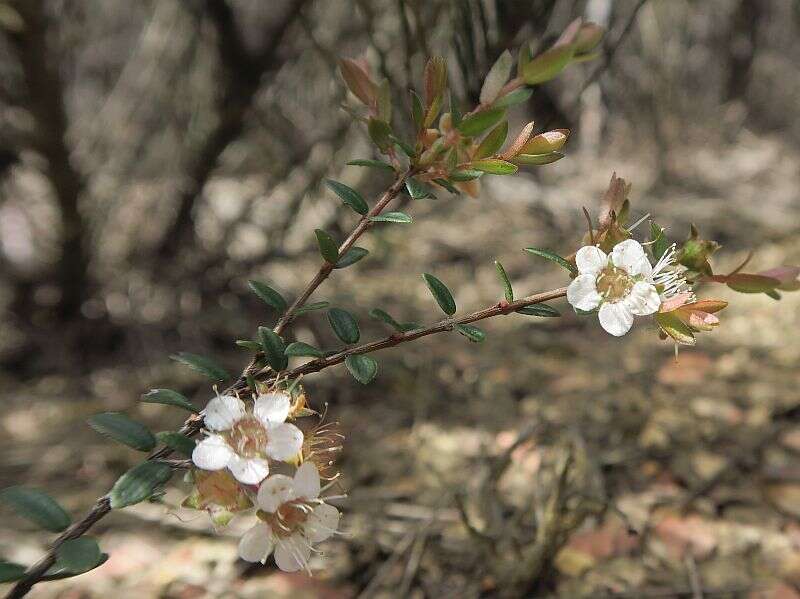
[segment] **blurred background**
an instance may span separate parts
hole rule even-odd
[[[389,83],[407,115],[408,87],[419,87],[426,56],[444,54],[457,96],[465,107],[476,103],[484,75],[505,48],[546,48],[577,15],[601,24],[609,30],[597,60],[572,67],[511,113],[512,131],[535,119],[537,129],[570,128],[567,159],[511,177],[486,179],[480,199],[449,196],[408,206],[415,224],[376,228],[363,239],[371,257],[331,277],[316,294],[356,313],[366,340],[387,334],[366,312],[379,305],[405,320],[428,322],[439,318],[419,272],[434,272],[451,287],[462,311],[489,305],[501,296],[492,261],[502,260],[520,295],[566,284],[562,271],[521,251],[532,244],[570,254],[586,226],[580,207],[595,212],[613,171],[633,183],[633,219],[650,212],[675,240],[685,239],[691,222],[724,245],[714,264],[725,272],[755,248],[754,269],[799,263],[800,3],[789,0],[261,0],[0,0],[0,487],[19,483],[46,489],[78,517],[141,455],[103,439],[84,424],[97,411],[126,411],[159,431],[180,425],[181,415],[163,406],[138,405],[138,396],[152,387],[173,387],[202,404],[211,393],[206,381],[167,358],[181,349],[212,356],[237,373],[249,358],[233,344],[276,318],[246,287],[256,277],[294,297],[319,267],[313,228],[346,235],[355,218],[321,183],[335,177],[373,199],[387,183],[386,175],[344,165],[350,159],[373,157],[365,132],[340,107],[347,98],[336,67],[337,56],[362,57]],[[328,407],[347,439],[340,465],[350,497],[344,503],[346,535],[326,544],[326,566],[310,579],[236,561],[236,539],[247,519],[216,535],[204,515],[177,508],[186,492],[177,478],[161,503],[142,504],[107,517],[93,530],[112,559],[88,575],[36,587],[32,597],[124,597],[693,597],[800,598],[800,381],[799,298],[714,293],[735,301],[721,316],[722,326],[674,361],[672,344],[658,341],[653,325],[643,324],[622,340],[608,337],[593,319],[577,319],[564,303],[562,319],[510,316],[485,322],[487,341],[475,346],[457,334],[436,336],[381,354],[378,380],[362,388],[340,366],[304,380],[313,405]],[[28,563],[36,560],[49,539],[3,509],[0,558]],[[298,338],[327,348],[336,346],[323,315],[307,317],[294,328]]]

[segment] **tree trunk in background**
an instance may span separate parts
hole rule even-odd
[[[728,77],[725,92],[725,100],[730,101],[742,98],[745,94],[750,81],[752,68],[757,49],[759,25],[764,15],[765,8],[762,2],[755,0],[741,0],[738,5],[732,17],[729,39],[729,58]]]
[[[34,121],[34,133],[29,145],[44,157],[46,164],[44,172],[50,183],[59,209],[60,253],[52,278],[58,286],[61,294],[57,315],[64,321],[81,317],[81,307],[90,290],[88,228],[79,208],[79,200],[85,189],[85,180],[72,163],[66,140],[67,126],[62,84],[57,61],[47,50],[48,24],[41,0],[26,0],[15,5],[25,21],[25,28],[10,36],[26,85],[25,95],[27,107]]]

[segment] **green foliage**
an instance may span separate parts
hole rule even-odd
[[[107,412],[91,416],[87,421],[91,428],[103,435],[137,450],[145,452],[152,451],[156,444],[156,439],[147,427],[140,423],[131,419],[123,413],[115,412]]]
[[[529,253],[549,260],[561,266],[572,274],[577,275],[578,271],[575,265],[574,265],[559,255],[547,249],[533,247],[525,248],[525,250]]]
[[[263,301],[279,312],[283,312],[287,308],[288,304],[281,294],[266,284],[256,280],[249,280],[248,285],[255,294]]]
[[[507,175],[516,173],[519,168],[515,165],[506,161],[498,159],[484,159],[471,162],[470,166],[474,169],[484,172],[497,175]]]
[[[300,307],[295,310],[295,315],[299,315],[310,312],[329,308],[330,302],[326,301],[317,301],[308,303]],[[339,266],[335,267],[339,269]]]
[[[517,313],[525,315],[544,317],[559,317],[560,313],[558,310],[547,304],[541,303],[523,307],[516,310]]]
[[[406,181],[406,188],[410,196],[415,200],[428,199],[437,199],[428,185],[410,176]]]
[[[162,462],[152,461],[145,461],[130,469],[117,480],[109,494],[110,504],[113,509],[120,509],[144,501],[153,495],[156,490],[168,482],[172,475],[172,470],[170,466]]]
[[[168,389],[152,389],[141,396],[141,401],[145,403],[149,403],[169,405],[181,408],[191,412],[198,413],[198,409],[194,407],[186,397],[176,391]]]
[[[369,251],[362,247],[354,246],[349,249],[335,264],[334,268],[339,269],[345,268],[358,262],[369,254]]]
[[[155,434],[157,440],[174,451],[187,457],[191,457],[193,451],[196,445],[195,441],[182,433],[175,431],[162,431]]]
[[[455,329],[462,335],[472,342],[477,343],[484,341],[486,334],[478,327],[466,324],[456,324]]]
[[[345,360],[345,366],[353,377],[359,382],[365,385],[372,381],[377,374],[378,366],[377,362],[369,356],[358,354],[348,356]]]
[[[270,328],[261,326],[258,330],[259,332],[259,337],[267,362],[274,371],[279,372],[285,369],[288,365],[288,359],[285,354],[285,344],[282,338]]]
[[[454,299],[450,291],[443,282],[432,274],[424,273],[422,276],[426,283],[431,293],[444,313],[451,316],[456,312],[457,307]]]
[[[22,578],[26,570],[26,567],[20,564],[2,561],[0,561],[0,583],[13,582]]]
[[[221,381],[226,380],[231,377],[226,370],[216,363],[213,359],[195,354],[186,352],[181,353],[170,356],[170,358],[185,365],[215,381]]]
[[[326,179],[326,185],[339,196],[342,201],[360,215],[365,215],[369,210],[367,203],[361,195],[357,191],[342,183],[331,179]]]
[[[503,286],[505,299],[510,302],[513,301],[514,297],[513,289],[509,278],[503,266],[499,261],[494,261],[495,267],[501,282]]]
[[[105,561],[97,541],[91,537],[84,536],[78,538],[66,540],[58,547],[56,555],[57,559],[55,567],[75,575],[83,573],[95,568]]]
[[[286,356],[295,357],[307,357],[320,358],[324,356],[323,352],[315,347],[303,342],[293,342],[287,346],[285,353]]]
[[[415,323],[400,323],[396,320],[387,312],[379,308],[373,308],[369,313],[370,317],[383,322],[394,328],[397,332],[402,333],[420,327]]]
[[[0,500],[14,509],[18,514],[42,528],[52,532],[61,532],[70,525],[71,519],[69,515],[56,501],[46,494],[38,490],[20,486],[12,486],[0,491]]]
[[[477,159],[485,158],[496,154],[505,142],[508,134],[508,121],[503,121],[493,129],[487,135],[480,144],[474,156]]]
[[[464,136],[471,137],[479,135],[485,131],[499,123],[503,118],[505,114],[505,109],[501,108],[497,108],[479,112],[466,117],[460,122],[457,128]]]
[[[396,223],[407,224],[412,222],[412,218],[408,215],[402,212],[397,211],[393,212],[388,212],[381,215],[375,216],[370,218],[371,221],[376,222],[387,222]]]
[[[360,338],[360,333],[358,325],[354,317],[348,311],[338,308],[331,308],[328,313],[328,318],[331,328],[339,339],[346,344],[354,344],[358,342]]]
[[[335,265],[339,258],[338,246],[330,234],[321,229],[315,229],[315,235],[317,240],[319,251],[324,260]]]
[[[353,160],[346,163],[347,165],[379,169],[394,172],[394,167],[390,164],[383,161],[370,159],[356,159],[358,160]]]

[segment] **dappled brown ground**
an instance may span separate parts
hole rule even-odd
[[[343,502],[345,535],[327,544],[325,566],[311,579],[236,562],[236,536],[248,523],[243,517],[223,535],[212,534],[205,517],[177,508],[185,492],[177,477],[161,504],[142,504],[110,516],[94,531],[112,558],[100,569],[75,579],[37,586],[36,597],[296,597],[470,597],[495,595],[502,584],[489,569],[477,543],[464,526],[454,496],[470,507],[489,458],[504,453],[520,432],[535,423],[535,434],[511,453],[511,465],[500,478],[497,491],[512,508],[536,503],[547,482],[547,469],[568,444],[578,453],[572,485],[599,505],[559,551],[543,575],[537,597],[731,597],[793,599],[800,597],[800,424],[798,417],[800,294],[787,294],[782,301],[718,292],[733,303],[722,315],[722,326],[674,360],[672,345],[658,341],[653,325],[642,324],[624,339],[609,338],[592,319],[578,320],[565,305],[561,320],[513,315],[485,323],[488,339],[476,346],[455,333],[417,342],[416,347],[385,352],[377,382],[362,389],[340,367],[305,380],[316,406],[326,403],[348,437],[341,466],[350,498]],[[800,261],[797,151],[776,141],[742,132],[732,145],[713,151],[673,149],[667,172],[654,173],[642,159],[575,157],[542,171],[542,180],[495,180],[480,200],[457,199],[414,205],[413,244],[408,228],[387,228],[364,243],[377,259],[338,273],[319,293],[359,309],[367,339],[381,334],[378,325],[365,323],[368,308],[379,305],[409,320],[438,319],[418,272],[434,272],[454,289],[460,309],[469,310],[496,301],[501,293],[491,262],[501,258],[519,294],[566,284],[556,267],[520,252],[527,244],[573,250],[582,226],[580,207],[598,199],[613,169],[633,182],[636,213],[651,212],[675,239],[684,237],[690,218],[726,246],[716,263],[723,269],[737,264],[754,244],[756,269]],[[116,364],[78,380],[52,376],[23,384],[3,374],[1,486],[22,482],[47,489],[78,515],[140,456],[97,436],[83,422],[88,415],[102,410],[129,410],[159,431],[179,422],[180,415],[155,405],[137,406],[137,395],[151,387],[168,386],[207,396],[201,381],[154,350],[143,365]],[[34,561],[48,539],[14,518],[0,532],[0,553],[16,561]],[[295,269],[265,266],[263,275],[289,290],[300,286]],[[222,357],[231,368],[245,363],[241,353]]]

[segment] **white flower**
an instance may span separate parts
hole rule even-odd
[[[653,268],[641,244],[631,238],[615,245],[609,256],[595,246],[584,246],[575,254],[579,274],[567,287],[567,298],[570,304],[579,310],[590,311],[599,307],[599,322],[606,331],[615,336],[622,336],[630,330],[635,316],[645,316],[657,312],[663,299],[673,294],[683,280],[667,267],[672,265],[674,257],[674,245]],[[661,295],[657,286],[663,286],[665,296]]]
[[[273,550],[276,564],[283,571],[292,572],[302,569],[309,570],[308,564],[313,544],[321,542],[335,534],[338,527],[340,515],[337,509],[320,499],[320,478],[316,466],[310,462],[306,462],[297,469],[293,478],[279,474],[271,476],[261,484],[257,498],[258,516],[261,521],[246,532],[241,538],[238,549],[239,555],[244,561],[264,563]]]
[[[244,403],[239,398],[229,395],[219,396],[210,401],[205,410],[204,423],[209,435],[194,448],[192,462],[198,467],[205,470],[217,470],[228,468],[237,480],[245,484],[256,485],[269,475],[269,459],[280,461],[290,460],[300,452],[303,442],[303,434],[296,426],[285,422],[290,410],[290,399],[286,393],[270,393],[257,396],[251,413],[247,411]]]

